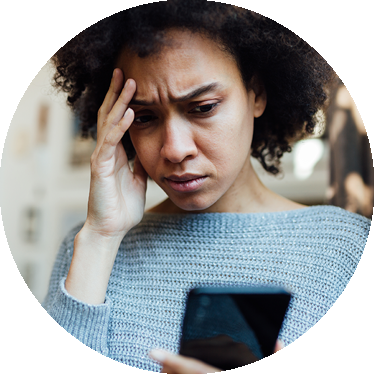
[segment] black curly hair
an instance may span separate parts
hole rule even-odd
[[[264,84],[267,95],[267,106],[262,116],[255,119],[252,147],[252,156],[258,159],[266,171],[275,174],[279,173],[279,161],[284,152],[290,152],[292,143],[309,134],[313,134],[317,122],[316,115],[317,111],[326,105],[329,84],[334,80],[335,73],[323,58],[303,40],[285,27],[266,17],[239,7],[205,0],[169,0],[139,6],[120,12],[102,20],[83,31],[61,48],[52,58],[57,70],[54,77],[54,85],[68,93],[68,103],[80,117],[82,134],[85,138],[89,135],[95,138],[97,114],[107,92],[117,57],[126,45],[142,58],[158,52],[165,41],[164,36],[166,31],[173,27],[203,34],[217,42],[220,46],[233,55],[236,60],[246,87],[248,87],[253,77],[257,78]],[[135,151],[127,132],[122,140],[129,159],[135,157]]]

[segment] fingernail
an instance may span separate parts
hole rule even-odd
[[[161,362],[165,361],[166,357],[166,353],[164,351],[157,349],[153,349],[149,352],[149,356],[153,359],[157,361]]]
[[[129,108],[125,111],[124,116],[125,117],[126,117],[130,115],[132,109],[130,108]]]
[[[124,88],[126,88],[128,85],[128,80],[126,80]]]
[[[281,340],[279,340],[278,339],[277,344],[279,351],[279,353],[277,355],[277,361],[283,361],[286,356],[286,348]]]

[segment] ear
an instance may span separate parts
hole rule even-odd
[[[255,118],[257,118],[261,116],[264,112],[266,107],[267,101],[267,96],[264,84],[263,83],[257,76],[254,76],[251,80],[249,88],[249,92],[253,91],[255,95],[254,100],[254,109],[253,113]]]

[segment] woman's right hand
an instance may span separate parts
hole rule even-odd
[[[75,237],[73,257],[65,283],[65,287],[68,293],[78,299],[89,304],[100,304],[104,302],[110,276],[120,243],[128,231],[140,222],[144,214],[147,174],[136,157],[133,171],[131,171],[121,139],[134,120],[134,112],[128,106],[136,90],[136,84],[134,80],[129,79],[124,87],[124,77],[121,69],[115,69],[110,87],[98,114],[97,133],[97,145],[91,158],[91,178],[87,218],[83,227]]]
[[[91,178],[87,219],[85,225],[85,229],[98,235],[122,238],[133,227],[139,223],[143,216],[145,203],[145,196],[147,180],[147,174],[136,156],[133,173],[130,169],[125,151],[121,142],[123,136],[134,120],[134,112],[128,105],[136,90],[136,84],[134,80],[128,79],[124,87],[124,77],[121,69],[115,69],[110,86],[103,103],[98,112],[97,131],[97,145],[91,157]]]

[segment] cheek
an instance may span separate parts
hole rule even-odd
[[[253,123],[249,116],[232,116],[228,115],[220,118],[219,125],[215,127],[214,131],[207,131],[201,139],[202,146],[205,150],[204,152],[207,157],[219,161],[222,165],[231,164],[238,162],[242,159],[247,157],[248,153],[250,152],[253,133]]]

